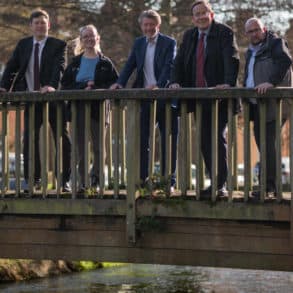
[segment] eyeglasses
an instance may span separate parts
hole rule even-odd
[[[193,13],[193,16],[197,18],[205,16],[210,16],[208,15],[212,12],[208,11],[204,11],[206,12],[199,12]]]
[[[261,28],[257,28],[250,30],[246,31],[246,34],[253,34],[261,31]]]
[[[85,35],[81,36],[81,39],[94,39],[97,37],[94,35]]]

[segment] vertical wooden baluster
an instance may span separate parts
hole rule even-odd
[[[99,140],[100,144],[99,161],[100,166],[99,167],[99,181],[100,187],[99,194],[100,196],[104,196],[105,190],[105,153],[106,153],[105,146],[105,127],[106,123],[105,118],[105,108],[106,104],[105,100],[101,100],[100,103],[100,110],[99,108],[100,113],[99,118],[100,116],[99,131],[99,136],[100,136]],[[110,148],[112,147],[111,145]],[[112,167],[111,165],[110,168]],[[109,181],[109,176],[108,179]]]
[[[247,101],[243,101],[243,107],[244,127],[244,198],[245,202],[247,202],[249,197],[249,193],[251,188],[251,150],[250,131],[250,127],[249,106],[249,102]]]
[[[196,197],[198,201],[200,198],[200,191],[202,188],[201,184],[202,170],[203,165],[202,162],[201,152],[201,148],[202,122],[202,104],[201,102],[197,100],[196,103],[196,107],[195,126],[196,128],[195,145],[196,169]]]
[[[265,102],[262,98],[260,101],[260,196],[261,202],[264,202],[265,198],[266,190],[266,106]]]
[[[282,175],[281,150],[281,129],[282,117],[281,108],[282,102],[280,99],[276,99],[276,121],[275,125],[276,125],[275,131],[276,141],[276,181],[275,186],[276,184],[276,189],[277,201],[281,203],[282,197]]]
[[[74,199],[76,198],[77,190],[77,105],[76,101],[71,101],[71,139],[72,143],[71,156],[71,176],[72,184],[71,182],[72,188],[72,198]]]
[[[212,124],[211,122],[212,128],[212,172],[211,176],[212,196],[212,201],[215,202],[216,200],[217,195],[218,171],[218,100],[214,98],[212,105]]]
[[[16,197],[18,197],[20,193],[21,185],[21,165],[22,161],[21,150],[21,113],[20,106],[18,103],[16,106],[15,117],[16,121],[15,122],[15,173],[16,179]]]
[[[43,133],[42,142],[42,158],[41,162],[42,184],[42,194],[44,199],[47,195],[48,177],[48,164],[47,160],[48,156],[48,102],[44,102],[42,112],[43,110],[43,130],[42,135]],[[58,194],[58,189],[57,191],[57,196]]]
[[[126,219],[127,225],[126,229],[127,233],[127,240],[130,245],[136,242],[136,230],[135,226],[136,220],[136,204],[137,189],[139,169],[140,155],[140,110],[139,112],[140,105],[137,100],[132,100],[128,102],[127,110],[132,114],[127,116],[127,149],[126,153],[127,175],[127,208]]]

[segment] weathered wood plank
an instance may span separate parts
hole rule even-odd
[[[246,220],[255,221],[281,221],[290,222],[290,205],[282,204],[266,203],[266,205],[249,203],[237,203],[219,202],[212,204],[206,201],[177,200],[171,199],[169,200],[155,201],[139,199],[136,203],[137,216],[149,216],[153,215],[165,217],[214,219]],[[5,214],[58,215],[106,215],[125,216],[126,212],[126,203],[124,200],[102,199],[85,199],[79,200],[61,199],[63,200],[53,199],[42,200],[36,199],[6,199],[0,201],[0,213]]]
[[[75,231],[76,230],[82,230],[105,231],[120,231],[125,232],[125,217],[87,216],[62,216],[58,217],[49,215],[35,216],[14,216],[8,215],[6,216],[2,216],[0,222],[0,229],[10,229],[8,230],[21,229],[27,231],[27,230],[40,229],[47,230],[49,229],[54,230],[59,229]]]
[[[254,98],[259,99],[260,97],[258,93],[254,89],[244,88],[214,89],[216,88],[193,88],[169,89],[163,88],[165,89],[156,89],[156,91],[144,89],[122,89],[118,91],[117,90],[101,89],[89,91],[78,91],[74,90],[70,91],[57,91],[53,93],[42,94],[29,92],[20,92],[2,93],[0,97],[0,102],[39,102],[48,101],[79,100],[84,100],[86,95],[86,100],[107,99],[115,99],[130,100],[139,98],[142,99],[160,99],[165,100],[174,98],[187,99],[201,98],[210,99],[218,98],[219,96],[223,99],[239,97],[246,98]],[[276,88],[270,89],[266,92],[266,98],[292,98],[293,94],[293,88],[285,87],[280,87]]]
[[[137,203],[137,216],[143,216],[156,215],[166,217],[194,218],[215,219],[247,220],[260,221],[285,221],[289,222],[290,216],[290,205],[281,205],[266,203],[265,205],[259,204],[218,202],[214,205],[210,202],[187,201],[173,200],[168,200],[153,202],[141,199]]]
[[[192,250],[160,249],[130,248],[132,247],[124,248],[95,247],[91,246],[82,248],[72,245],[67,245],[65,250],[63,246],[41,245],[35,245],[33,246],[21,244],[0,245],[1,257],[5,258],[10,257],[16,258],[41,259],[52,259],[87,260],[98,259],[99,261],[118,262],[140,263],[161,264],[170,264],[200,266],[225,267],[249,269],[260,269],[286,271],[293,271],[293,255],[274,255],[268,254],[246,253],[216,252],[212,251]]]

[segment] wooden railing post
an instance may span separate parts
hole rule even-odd
[[[9,168],[9,164],[8,159],[9,161],[8,154],[8,113],[7,104],[5,103],[3,104],[2,105],[2,188],[1,186],[2,193],[2,197],[4,197],[6,193],[8,181],[9,173],[8,174]]]
[[[57,167],[57,175],[56,173],[57,179],[57,199],[60,195],[62,186],[62,180],[63,168],[62,159],[63,155],[62,150],[62,146],[63,142],[62,137],[62,121],[63,117],[62,112],[62,108],[60,103],[58,103],[56,104],[57,118],[57,125],[56,144]]]
[[[290,191],[291,195],[290,200],[290,208],[291,206],[290,213],[290,236],[291,248],[293,252],[293,102],[291,99],[290,110]]]
[[[169,99],[166,103],[165,108],[165,120],[166,118],[165,125],[165,174],[163,174],[166,182],[167,183],[165,188],[166,196],[169,197],[170,195],[171,180],[170,175],[171,175],[172,163],[171,164],[172,158],[172,147],[173,149],[172,142],[172,133],[171,128],[172,120],[170,120],[175,118],[173,116],[172,118],[171,107],[171,102]]]
[[[232,165],[233,171],[233,188],[237,190],[239,189],[238,178],[238,144],[237,135],[238,115],[232,115],[232,143],[232,161],[233,167]]]
[[[72,188],[72,198],[74,199],[76,198],[77,190],[77,102],[72,100],[71,105],[71,139],[72,143],[71,156],[71,178],[72,184],[71,182]]]
[[[121,155],[120,153],[121,167],[121,185],[124,186],[125,186],[126,182],[126,174],[125,170],[126,166],[126,149],[125,144],[126,146],[125,139],[125,110],[121,104],[120,102],[120,107],[119,111],[121,112],[120,117],[120,136],[121,144],[119,150],[120,148]]]
[[[86,101],[85,104],[85,114],[84,118],[85,120],[84,126],[85,124],[84,135],[84,182],[86,188],[89,188],[90,184],[89,183],[89,170],[90,150],[90,142],[91,122],[91,105],[89,101]],[[88,197],[88,193],[86,191],[85,196],[86,197]]]
[[[126,212],[126,221],[127,241],[131,244],[136,243],[136,200],[138,184],[139,173],[140,151],[140,132],[140,105],[138,100],[129,100],[127,104],[127,113],[128,111],[127,120],[127,148],[126,155],[127,177],[127,189]]]
[[[18,197],[20,193],[21,186],[20,178],[21,180],[21,113],[20,106],[18,103],[16,106],[15,116],[16,114],[15,127],[15,168],[16,192],[15,190],[17,198]]]
[[[42,112],[43,110],[43,130],[42,135],[43,133],[42,142],[42,158],[41,163],[42,191],[43,197],[44,199],[47,195],[48,177],[48,160],[47,162],[48,154],[48,106],[48,102],[44,102],[43,105]],[[57,118],[58,120],[58,116],[57,114]],[[58,195],[58,191],[57,189],[57,193]]]
[[[150,103],[150,118],[149,123],[150,123],[149,127],[150,127],[149,147],[149,153],[148,172],[149,181],[148,183],[151,191],[153,187],[152,184],[152,179],[154,171],[155,151],[155,142],[156,116],[157,102],[156,100],[152,100]],[[143,135],[145,134],[140,134]]]
[[[113,108],[114,119],[115,125],[113,130],[114,134],[114,183],[114,197],[118,199],[119,191],[119,171],[120,151],[120,142],[119,144],[120,136],[119,138],[120,130],[120,108],[120,104],[118,99],[114,100],[114,110]]]
[[[260,196],[261,202],[264,202],[265,198],[266,190],[266,175],[267,177],[266,170],[266,104],[264,99],[260,99],[260,184]]]
[[[105,106],[106,108],[106,101],[101,99],[100,103],[100,107],[99,112],[100,110],[100,117],[99,130],[100,140],[99,138],[100,143],[99,164],[100,164],[99,169],[99,175],[100,187],[99,194],[101,197],[104,196],[105,188],[105,156],[106,152],[105,137],[105,131],[106,131],[105,127],[106,123],[106,119],[105,115],[106,111]]]
[[[35,104],[30,102],[29,107],[29,176],[28,181],[29,189],[29,193],[31,196],[34,192],[35,171]]]
[[[280,203],[282,199],[282,177],[281,170],[282,172],[281,153],[281,137],[282,117],[282,109],[281,107],[282,103],[281,99],[276,99],[276,116],[275,131],[275,135],[276,143],[275,141],[276,149],[276,182],[275,180],[277,200]]]
[[[110,180],[111,182],[113,176],[112,172],[113,154],[113,148],[112,150],[113,143],[112,145],[113,139],[113,108],[109,113],[109,119],[108,134],[108,138],[106,147],[107,153],[107,162],[108,170],[107,168],[108,185],[109,187]]]
[[[192,189],[192,178],[191,173],[192,155],[192,125],[191,114],[189,113],[187,113],[187,127],[186,131],[187,131],[186,135],[187,145],[187,164],[186,169],[187,187],[188,189]]]
[[[234,100],[230,99],[228,101],[228,169],[227,188],[229,196],[229,200],[230,202],[232,201],[233,191],[233,187],[234,187],[232,174],[233,166],[233,101]],[[237,178],[237,174],[236,172],[236,176]]]
[[[212,172],[211,177],[212,197],[212,202],[216,201],[218,185],[218,101],[217,99],[212,101],[212,118],[211,116],[212,121],[211,126],[212,124],[212,129],[211,133],[212,137],[211,142],[212,140]]]
[[[246,100],[244,100],[243,103],[244,131],[244,198],[245,202],[248,201],[250,189],[251,187],[251,150],[250,133],[250,129],[249,108],[249,102]]]
[[[203,167],[201,153],[201,146],[202,140],[201,142],[202,130],[202,105],[201,101],[196,100],[196,113],[195,117],[196,137],[195,136],[196,142],[195,152],[196,162],[196,197],[198,201],[200,198],[201,182],[202,172],[203,174],[202,167]]]
[[[180,159],[178,163],[179,179],[179,187],[183,196],[186,196],[187,192],[188,185],[187,178],[188,174],[187,170],[188,166],[188,156],[187,154],[188,150],[187,143],[188,145],[187,136],[187,126],[188,122],[187,113],[187,104],[184,100],[181,104],[181,115],[180,124],[179,145],[179,149],[178,156]]]

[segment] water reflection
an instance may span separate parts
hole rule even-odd
[[[0,292],[7,293],[114,293],[289,293],[293,292],[293,273],[285,272],[258,271],[246,270],[236,270],[212,268],[147,265],[127,265],[120,267],[110,268],[76,274],[66,275],[59,277],[23,282],[12,284],[0,284]]]

